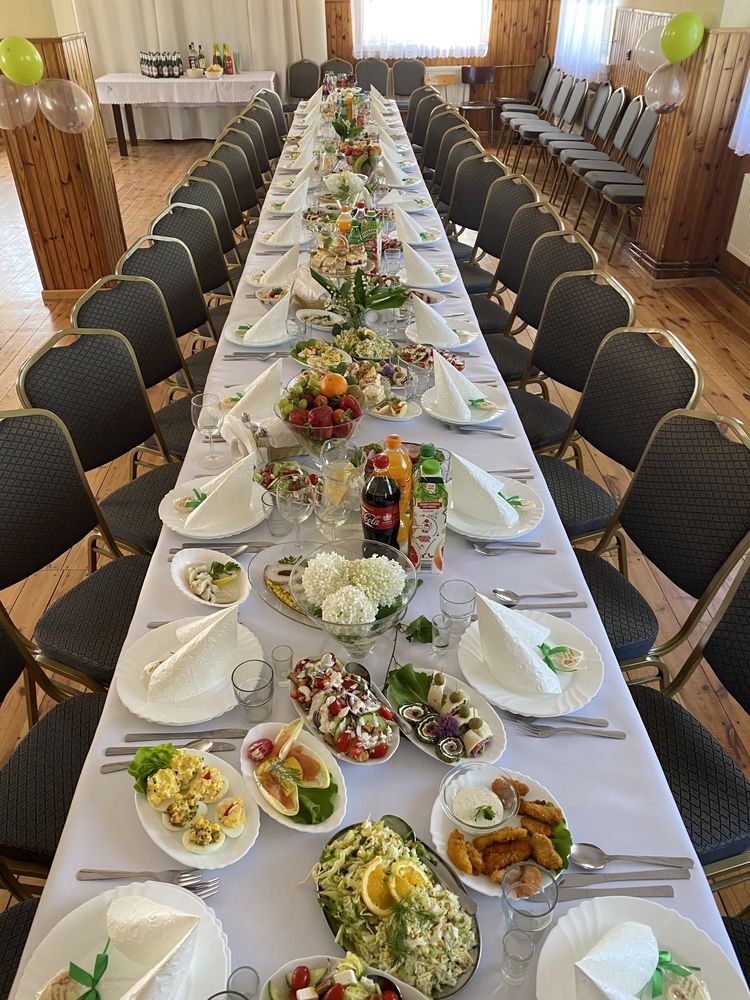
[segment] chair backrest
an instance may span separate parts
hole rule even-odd
[[[392,71],[393,90],[396,97],[408,97],[418,88],[424,85],[426,71],[425,64],[419,59],[398,59],[393,63]]]
[[[698,599],[712,584],[719,583],[746,550],[750,528],[750,439],[742,423],[737,419],[697,410],[677,410],[668,415],[659,422],[619,506],[615,517],[642,553],[678,587]]]
[[[405,128],[408,134],[412,131],[417,109],[420,102],[423,98],[429,94],[439,94],[437,88],[432,85],[423,85],[412,92],[410,96],[405,124]]]
[[[321,78],[330,72],[336,75],[353,75],[353,66],[350,61],[335,57],[324,61],[321,65]]]
[[[133,349],[125,337],[115,331],[69,329],[54,334],[20,369],[17,382],[18,395],[25,407],[49,410],[56,414],[70,433],[83,469],[88,471],[116,459],[155,434],[165,459],[170,457],[151,408]],[[63,344],[72,337],[72,342]]]
[[[287,90],[290,100],[305,100],[311,97],[318,87],[320,82],[320,65],[308,59],[300,59],[290,64],[287,71]]]
[[[651,109],[646,106],[627,144],[626,155],[640,165],[648,151],[660,117]]]
[[[77,328],[114,330],[122,334],[133,347],[144,382],[148,389],[181,370],[187,374],[164,297],[156,284],[148,278],[126,275],[108,275],[96,282],[73,306],[72,325]]]
[[[178,338],[194,331],[209,321],[205,302],[193,259],[186,244],[175,237],[148,235],[140,238],[124,253],[117,264],[116,271],[117,275],[133,275],[148,278],[158,286],[165,300],[175,334]]]
[[[415,116],[412,131],[412,144],[423,146],[425,141],[429,120],[434,110],[439,107],[447,107],[446,103],[439,94],[435,93],[424,96],[420,101]]]
[[[644,99],[640,94],[630,101],[614,133],[611,144],[612,148],[612,152],[623,153],[627,146],[631,136],[643,112],[644,106]]]
[[[287,123],[283,108],[283,104],[280,96],[275,90],[271,90],[267,88],[263,88],[256,93],[256,98],[263,100],[269,107],[272,113],[276,127],[279,138],[287,133]]]
[[[213,182],[220,191],[231,227],[237,229],[242,226],[242,214],[230,172],[224,163],[206,158],[203,158],[194,162],[189,169],[187,175],[189,177],[198,177]]]
[[[0,474],[3,484],[3,516],[0,520],[0,590],[10,587],[47,565],[82,539],[98,526],[112,547],[111,536],[91,492],[70,436],[61,420],[46,410],[32,409],[0,412]]]
[[[261,135],[260,142],[260,153],[249,131],[233,122],[221,135],[221,140],[239,146],[245,154],[256,191],[263,191],[265,187],[261,162],[261,156],[267,162],[267,156]],[[247,122],[244,124],[254,126],[260,134],[260,130],[256,122]]]
[[[508,173],[507,168],[496,156],[485,154],[465,159],[459,166],[456,174],[447,219],[456,226],[478,231],[481,223],[488,192],[493,182]]]
[[[209,212],[200,206],[177,203],[169,206],[151,222],[150,232],[155,235],[172,237],[181,241],[189,248],[202,290],[205,294],[227,284],[232,293],[234,288],[223,253],[215,223]]]
[[[550,68],[551,61],[548,55],[544,54],[537,59],[534,65],[528,84],[528,91],[527,95],[530,100],[535,100],[541,91]]]
[[[584,124],[584,130],[585,134],[592,137],[596,135],[596,131],[612,94],[612,85],[608,82],[602,82],[597,88],[590,105]]]
[[[676,336],[668,331],[654,328],[640,328],[627,326],[613,328],[598,344],[573,420],[573,426],[591,445],[630,471],[634,471],[658,422],[672,410],[695,408],[701,396],[703,381],[699,365]],[[565,347],[554,331],[548,350],[564,351]],[[575,351],[578,334],[576,329],[568,340],[567,349]],[[602,302],[604,308],[617,310],[617,304]],[[594,346],[596,337],[590,337],[589,352]],[[588,323],[584,329],[584,336],[591,331]],[[613,311],[610,322],[617,318]]]
[[[5,696],[9,693],[23,673],[25,662],[25,657],[19,645],[15,642],[11,633],[13,628],[10,622],[6,624],[4,610],[0,604],[0,704],[4,700]],[[10,972],[9,986],[15,972]],[[4,918],[12,920],[12,914]]]
[[[258,163],[262,174],[271,172],[269,155],[260,125],[253,119],[241,117],[229,121],[228,128],[240,130],[246,134],[252,141]],[[260,188],[263,184],[263,179],[261,175],[261,183],[257,184],[256,176],[256,186]]]
[[[261,100],[256,100],[251,107],[244,112],[242,116],[251,121],[255,121],[260,127],[268,156],[271,160],[277,158],[281,152],[281,144],[274,118],[269,106]]]
[[[562,125],[573,125],[577,120],[588,91],[588,80],[582,79],[577,81],[571,90],[568,100],[560,117],[560,121]]]
[[[365,91],[369,91],[372,84],[384,95],[387,90],[390,69],[387,62],[381,59],[373,57],[369,57],[358,60],[355,70],[357,84]]]
[[[626,101],[626,93],[624,87],[619,87],[613,91],[611,95],[608,99],[597,126],[595,137],[605,143],[609,138],[619,119]]]
[[[532,246],[511,314],[511,320],[518,318],[536,330],[539,326],[549,291],[554,281],[562,274],[596,268],[600,262],[597,253],[578,232],[570,230],[541,234]]]
[[[450,129],[465,123],[465,119],[458,112],[447,107],[436,107],[429,119],[423,150],[421,162],[422,169],[427,168],[433,169],[436,165],[441,143],[444,135]]]
[[[454,125],[442,136],[430,186],[432,190],[436,191],[440,189],[448,159],[451,151],[456,144],[467,139],[472,139],[479,143],[479,136],[466,122],[459,125]]]
[[[169,204],[184,204],[198,206],[209,212],[215,225],[220,242],[222,252],[226,254],[234,250],[236,244],[220,190],[213,182],[200,177],[191,176],[185,178],[174,187],[170,193],[168,199]]]
[[[740,570],[722,604],[702,639],[703,655],[724,687],[741,706],[745,712],[750,713],[750,671],[747,667],[745,651],[750,638],[750,560]]]
[[[558,90],[563,80],[564,74],[562,70],[554,66],[547,76],[539,98],[539,107],[542,112],[547,112],[551,107]]]
[[[463,65],[461,68],[461,82],[466,85],[490,85],[494,82],[495,76],[495,66],[481,66]]]
[[[447,160],[439,193],[439,201],[450,205],[457,172],[460,165],[465,159],[483,155],[484,151],[480,142],[475,139],[463,139],[452,147]]]
[[[556,121],[560,119],[567,105],[576,83],[575,78],[569,74],[564,77],[558,89],[550,109],[550,119]]]
[[[565,228],[563,221],[559,215],[548,203],[536,203],[525,204],[516,210],[507,233],[496,274],[498,280],[502,286],[517,293],[521,283],[526,263],[532,247],[537,238],[546,232],[561,231]]]
[[[215,144],[210,153],[209,158],[223,163],[227,168],[231,176],[239,206],[242,212],[246,212],[256,207],[259,203],[256,187],[245,152],[240,146],[222,140]]]
[[[642,159],[640,166],[642,170],[648,170],[651,166],[656,146],[657,132],[655,129],[649,141]]]
[[[526,204],[540,201],[540,194],[529,180],[522,174],[510,174],[494,180],[488,191],[476,242],[479,249],[494,257],[500,259],[511,222],[518,208]]]

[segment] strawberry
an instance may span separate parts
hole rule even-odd
[[[288,423],[299,426],[303,426],[308,423],[310,414],[304,409],[296,409],[288,416]]]
[[[324,395],[320,394],[315,397],[313,401],[313,407],[318,408],[324,406],[328,406],[329,402],[328,398]]]
[[[320,405],[311,410],[309,416],[309,421],[310,425],[318,427],[330,427],[333,422],[333,412],[330,406],[326,405]]]
[[[333,412],[333,435],[339,438],[345,438],[349,436],[351,432],[351,423],[348,413],[343,409],[339,408]]]
[[[361,416],[362,410],[359,402],[353,395],[347,394],[341,398],[341,407],[351,412],[352,417],[357,418]]]

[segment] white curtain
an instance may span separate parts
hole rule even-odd
[[[354,56],[358,58],[373,56],[384,58],[431,57],[483,57],[487,55],[490,24],[493,4],[491,0],[351,0]]]
[[[734,150],[737,155],[742,156],[750,154],[750,73],[745,82],[743,94],[738,111],[736,121],[729,142],[729,147]]]
[[[595,82],[606,80],[614,9],[619,0],[561,0],[554,64],[573,76]]]
[[[300,58],[308,58],[320,63],[327,58],[324,0],[105,0],[73,0],[81,31],[86,32],[95,77],[111,72],[139,72],[139,50],[179,50],[186,57],[188,42],[201,43],[209,59],[214,41],[222,45],[226,41],[232,51],[240,51],[241,70],[273,70],[277,75],[277,89],[283,94],[286,88],[286,71],[289,64]],[[229,108],[187,109],[145,108],[135,110],[139,136],[146,138],[176,138],[215,137],[229,117]],[[108,135],[114,134],[110,109],[102,108]]]

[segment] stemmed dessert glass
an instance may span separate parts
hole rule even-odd
[[[214,446],[214,437],[219,431],[223,422],[224,415],[218,395],[209,393],[200,393],[193,396],[191,400],[191,415],[193,426],[200,435],[208,435],[209,455],[202,458],[200,462],[202,467],[212,469],[220,469],[228,463],[226,457],[215,453]]]
[[[313,488],[308,478],[304,477],[300,481],[299,487],[292,491],[278,491],[276,495],[277,504],[279,511],[294,527],[296,546],[301,547],[300,525],[309,518],[313,511],[312,493]]]

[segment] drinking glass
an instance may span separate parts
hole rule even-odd
[[[345,523],[349,515],[349,510],[345,502],[346,495],[340,496],[340,490],[335,491],[326,488],[326,480],[322,479],[314,489],[313,498],[316,525],[323,537],[330,541],[337,541],[337,529]]]
[[[274,537],[285,537],[291,532],[291,527],[288,521],[282,514],[278,506],[275,493],[270,491],[264,491],[261,499],[263,511],[270,534]]]
[[[475,608],[476,589],[472,584],[466,581],[456,579],[447,581],[440,587],[440,605],[441,611],[452,619],[454,633],[462,634],[470,624]]]
[[[432,644],[433,652],[437,654],[442,653],[449,647],[453,621],[449,615],[442,613],[436,615],[431,619],[432,629]]]
[[[232,971],[227,981],[227,990],[235,992],[240,995],[246,1000],[253,1000],[257,995],[260,985],[259,975],[255,969],[249,966],[242,966]]]
[[[209,455],[202,458],[200,462],[201,467],[218,470],[222,468],[228,463],[225,456],[216,455],[214,451],[214,435],[218,433],[223,422],[223,412],[218,395],[208,393],[200,393],[193,396],[191,400],[191,416],[193,425],[197,432],[202,435],[208,434],[209,448]]]
[[[276,501],[280,512],[294,528],[296,545],[301,546],[300,525],[309,518],[313,511],[313,506],[308,483],[301,482],[301,488],[294,491],[285,491],[276,493]]]
[[[509,929],[503,937],[503,952],[501,968],[501,974],[506,983],[510,985],[520,985],[526,976],[535,948],[534,940],[528,933],[515,929]]]
[[[288,675],[292,668],[293,654],[293,648],[287,645],[277,645],[272,651],[271,655],[275,678],[278,686],[289,686],[289,682]]]
[[[534,935],[542,931],[552,922],[558,896],[558,885],[548,871],[535,863],[529,861],[511,865],[506,871],[501,884],[501,891],[504,910],[512,928]]]
[[[242,709],[247,723],[254,724],[266,721],[271,717],[274,691],[274,670],[267,662],[260,660],[248,660],[239,664],[232,673],[232,680],[236,701]]]
[[[247,1000],[245,995],[234,990],[223,990],[212,995],[206,1000]]]
[[[385,265],[385,273],[389,275],[394,275],[398,274],[400,265],[401,251],[394,249],[386,249],[383,254]]]

